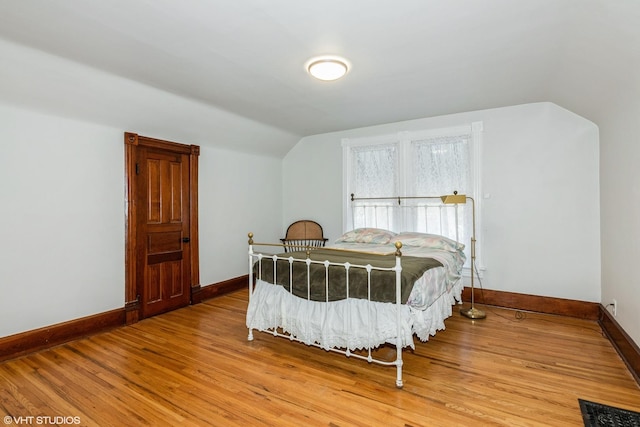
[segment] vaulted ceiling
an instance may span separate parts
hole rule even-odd
[[[542,101],[552,101],[596,122],[604,110],[616,104],[619,94],[640,89],[640,2],[634,0],[327,0],[320,2],[296,0],[116,0],[102,1],[42,0],[0,0],[0,38],[24,45],[212,106],[300,136],[445,114]],[[348,59],[352,66],[345,78],[334,82],[316,81],[305,72],[306,60],[320,54],[337,54]]]

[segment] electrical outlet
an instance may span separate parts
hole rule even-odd
[[[616,299],[613,299],[611,303],[612,309],[612,314],[615,316],[617,316],[617,303]]]

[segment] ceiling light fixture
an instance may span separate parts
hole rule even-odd
[[[307,63],[307,70],[312,76],[320,80],[327,81],[337,80],[345,75],[349,68],[346,61],[340,58],[334,57],[318,57],[311,60]]]

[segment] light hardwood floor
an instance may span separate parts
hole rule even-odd
[[[520,320],[514,311],[486,307],[487,319],[473,322],[455,313],[446,323],[446,328],[426,343],[417,342],[415,351],[404,351],[404,389],[395,388],[395,368],[380,366],[256,332],[254,342],[248,342],[244,319],[248,292],[240,291],[130,325],[0,364],[0,412],[6,425],[43,425],[56,420],[61,425],[126,426],[148,425],[221,426],[243,425],[304,426],[459,426],[468,425],[536,426],[583,426],[577,398],[640,411],[640,388],[595,322],[555,316],[528,313]]]

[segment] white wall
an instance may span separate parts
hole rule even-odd
[[[483,252],[482,264],[485,268],[483,282],[484,288],[596,302],[600,301],[600,267],[598,129],[594,124],[551,103],[531,104],[395,123],[303,138],[286,156],[283,163],[283,227],[297,218],[311,218],[323,224],[326,236],[335,240],[342,232],[342,154],[341,139],[386,134],[407,130],[431,129],[482,121],[484,125],[482,156],[482,195],[478,204],[483,220],[479,246]]]
[[[0,103],[0,182],[0,213],[0,337],[124,307],[124,244],[125,240],[124,149],[124,130],[37,113]],[[281,160],[273,157],[249,154],[203,146],[200,154],[199,197],[201,284],[207,285],[247,274],[247,231],[257,232],[269,242],[279,238],[281,216]]]
[[[116,129],[48,116],[0,105],[0,182],[0,213],[0,337],[120,307],[124,304],[124,168],[123,132]]]
[[[280,236],[280,226],[282,214],[281,159],[202,146],[199,164],[199,221],[200,243],[200,279],[203,286],[244,275],[248,273],[248,232],[253,232],[256,236],[256,241],[265,242],[279,241]]]
[[[606,305],[615,299],[618,305],[616,320],[640,347],[640,279],[637,273],[640,257],[640,181],[638,177],[638,165],[640,165],[640,138],[638,132],[638,117],[640,117],[640,100],[637,95],[640,88],[640,81],[638,90],[628,92],[628,103],[620,102],[611,107],[610,114],[604,118],[601,128],[601,180],[602,190],[601,201],[602,223],[602,303]]]
[[[615,298],[618,304],[616,320],[639,347],[640,345],[640,280],[635,272],[640,258],[640,184],[637,170],[640,163],[640,136],[638,129],[640,114],[640,58],[638,22],[640,18],[639,2],[633,0],[620,0],[611,2],[581,2],[581,6],[567,23],[566,40],[561,60],[554,64],[555,76],[547,82],[547,92],[553,100],[571,110],[579,112],[599,125],[600,133],[600,158],[602,267],[602,304],[607,305]]]

